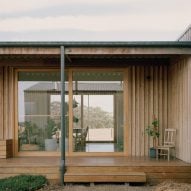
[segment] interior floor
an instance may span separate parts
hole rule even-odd
[[[117,144],[113,143],[86,143],[86,147],[85,152],[119,152],[120,150],[120,148],[115,145]]]

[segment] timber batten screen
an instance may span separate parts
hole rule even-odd
[[[128,69],[128,118],[127,116],[128,124],[128,154],[134,156],[147,156],[149,152],[149,147],[153,147],[153,140],[144,132],[148,125],[152,123],[153,115],[155,115],[159,121],[159,131],[161,136],[158,141],[162,144],[163,130],[168,127],[167,121],[168,119],[167,111],[168,107],[167,108],[168,100],[168,66],[165,64],[156,65],[152,64],[153,65],[139,66],[130,66]]]
[[[170,64],[168,73],[169,77],[169,85],[168,83],[169,89],[168,94],[169,98],[168,109],[168,118],[169,116],[168,125],[170,127],[172,127],[177,129],[176,145],[176,151],[177,155],[176,157],[186,162],[187,162],[191,163],[191,100],[190,102],[191,96],[191,56],[185,56],[180,59],[178,59],[172,60],[171,64]]]

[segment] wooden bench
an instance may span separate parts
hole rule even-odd
[[[11,158],[13,155],[13,150],[12,145],[13,147],[12,142],[13,144],[12,139],[8,139],[6,140],[0,140],[0,159],[2,159]]]

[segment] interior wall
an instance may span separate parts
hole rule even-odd
[[[162,142],[163,133],[163,129],[167,127],[167,117],[168,119],[167,111],[167,102],[168,98],[167,93],[167,84],[168,80],[167,77],[167,73],[168,65],[158,65],[153,63],[153,65],[139,66],[129,66],[128,71],[128,151],[128,155],[133,156],[148,156],[149,148],[153,146],[152,139],[148,137],[148,136],[145,132],[146,127],[151,124],[153,119],[153,114],[157,117],[159,121],[159,130],[160,134],[159,142]]]
[[[191,95],[191,57],[180,57],[182,58],[172,60],[169,69],[169,94],[168,92],[169,98],[168,113],[169,117],[168,126],[177,129],[176,146],[176,150],[177,158],[187,162],[191,162],[191,117],[190,119],[191,113],[191,103],[190,99]]]

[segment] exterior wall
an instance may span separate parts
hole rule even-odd
[[[180,59],[172,60],[170,65],[157,65],[157,64],[141,66],[136,65],[128,67],[128,146],[128,155],[133,156],[147,156],[150,145],[152,146],[152,142],[145,133],[145,128],[151,123],[153,113],[158,117],[160,125],[159,129],[161,134],[160,139],[160,144],[162,141],[163,130],[168,127],[177,128],[177,157],[184,161],[191,162],[191,118],[189,117],[191,114],[191,104],[189,98],[191,95],[191,57],[181,57]],[[14,99],[17,100],[14,96],[14,86],[17,88],[16,84],[14,84],[14,71],[12,67],[8,66],[1,66],[0,69],[0,125],[0,139],[11,139],[14,135],[14,114],[17,110],[14,106]],[[45,67],[45,63],[41,62],[42,67]]]
[[[181,56],[177,59],[172,59],[170,65],[155,63],[147,64],[143,56],[136,65],[129,65],[131,60],[126,63],[125,59],[127,55],[146,55],[145,58],[150,56],[159,58],[163,58],[162,54],[172,58],[178,55],[190,55],[190,48],[180,47],[152,48],[154,47],[144,48],[137,47],[121,48],[78,48],[70,48],[66,49],[66,53],[74,60],[73,65],[77,64],[78,56],[75,61],[75,56],[84,55],[85,60],[86,55],[98,55],[112,55],[124,55],[124,63],[120,66],[128,67],[128,88],[127,95],[128,105],[127,121],[128,125],[127,132],[128,151],[127,152],[129,156],[147,156],[149,148],[152,144],[152,140],[145,133],[146,127],[151,124],[153,117],[153,113],[159,120],[159,125],[160,137],[159,142],[162,144],[163,130],[168,127],[177,128],[177,158],[191,163],[191,104],[190,100],[191,94],[191,56]],[[20,68],[45,68],[59,67],[60,63],[60,48],[33,48],[35,49],[27,48],[0,48],[0,54],[2,57],[0,60],[0,140],[14,138],[14,133],[17,137],[17,132],[14,132],[14,117],[17,116],[17,109],[15,106],[15,100],[17,103],[17,98],[14,94],[14,90],[17,86],[14,81],[14,71],[13,67]],[[190,40],[190,29],[178,40]],[[84,66],[82,62],[79,58],[79,66]],[[104,59],[102,65],[107,64],[107,59]],[[87,67],[91,59],[87,57]],[[92,56],[92,61],[97,57]],[[100,64],[99,58],[96,64]],[[112,66],[116,67],[115,62]],[[112,62],[114,60],[108,59]]]
[[[128,69],[128,110],[128,150],[127,152],[129,156],[147,156],[149,147],[152,146],[152,142],[145,133],[145,130],[148,125],[152,123],[153,115],[154,113],[160,122],[160,126],[159,130],[162,136],[163,130],[163,129],[167,127],[167,72],[168,66],[156,64],[157,65],[153,65],[139,66],[129,66]],[[0,116],[1,119],[0,122],[2,125],[0,127],[0,138],[3,139],[13,138],[14,132],[14,112],[17,112],[17,110],[14,106],[14,98],[16,102],[18,100],[14,96],[13,88],[14,84],[13,80],[14,76],[13,74],[14,72],[11,67],[2,67],[0,71],[5,74],[0,76],[0,83],[3,83],[4,85],[0,87],[1,91],[4,93],[0,95],[0,103],[3,103],[0,108],[4,114]],[[160,143],[162,139],[160,135]],[[16,83],[14,88],[17,88]],[[1,89],[3,86],[5,90]]]
[[[3,102],[3,96],[4,98],[3,94],[4,90],[3,92],[3,67],[0,67],[0,140],[3,140],[4,139],[4,135],[3,120],[3,106],[2,108]]]
[[[10,67],[0,67],[0,109],[0,140],[13,138],[13,130],[14,120],[13,122],[14,112],[13,95],[14,85],[13,76],[14,78],[13,69]]]
[[[152,139],[149,139],[145,132],[145,130],[149,124],[150,125],[153,119],[153,113],[159,120],[159,131],[161,135],[159,140],[161,143],[162,139],[163,129],[167,127],[167,69],[168,67],[164,65],[154,65],[143,66],[129,66],[128,83],[128,96],[129,94],[128,101],[128,155],[137,156],[147,156],[149,151],[149,147],[152,146]]]
[[[55,68],[56,67],[59,67],[59,63],[50,61],[49,61],[47,57],[45,60],[37,58],[35,56],[27,58],[21,56],[20,58],[15,58],[15,59],[11,57],[7,59],[0,58],[0,140],[13,139],[17,134],[18,133],[14,131],[15,125],[15,113],[17,116],[17,108],[15,108],[15,101],[17,101],[17,96],[15,96],[15,88],[18,88],[17,84],[15,84],[15,73],[14,68],[46,68],[44,69],[51,68],[53,64]]]
[[[169,118],[168,123],[168,127],[176,128],[177,130],[177,143],[176,145],[177,157],[182,160],[187,162],[191,162],[191,117],[190,119],[191,113],[191,100],[190,102],[191,94],[191,57],[183,57],[181,58],[176,60],[172,60],[172,62],[169,68],[169,91],[168,96],[169,94],[168,113]]]

